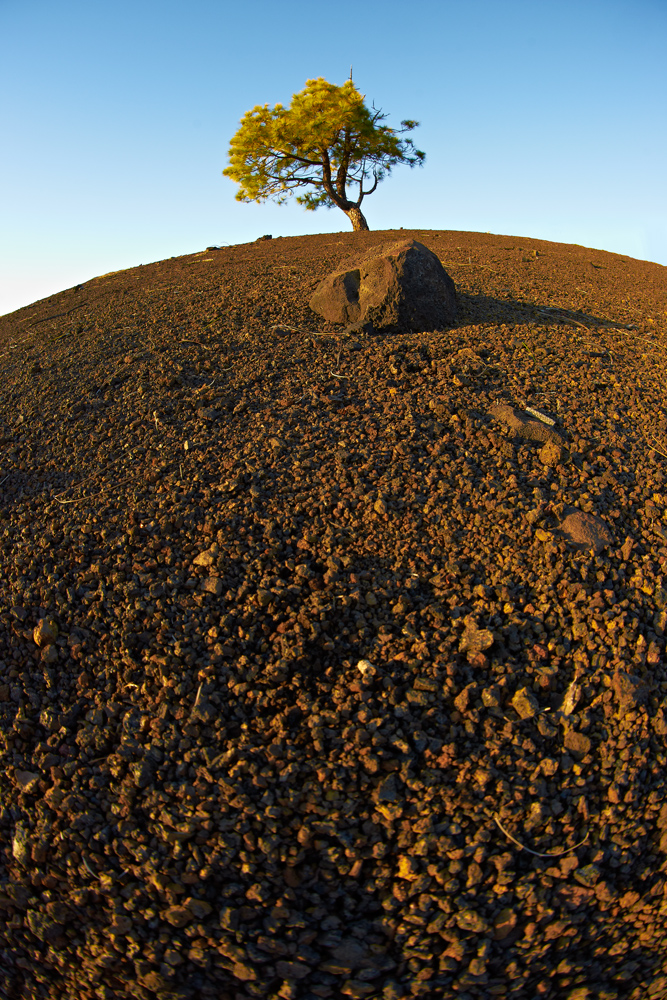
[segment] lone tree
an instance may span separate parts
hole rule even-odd
[[[351,79],[340,87],[319,78],[307,81],[305,89],[293,96],[290,106],[257,106],[243,116],[240,127],[230,142],[229,165],[222,173],[240,184],[236,200],[262,202],[270,198],[281,204],[298,188],[313,188],[295,199],[308,210],[336,206],[346,213],[355,230],[369,230],[360,206],[364,198],[375,191],[379,182],[400,162],[412,166],[424,163],[425,153],[415,148],[411,139],[401,137],[418,126],[417,121],[403,120],[399,130],[382,124],[387,116],[373,106],[370,110]]]

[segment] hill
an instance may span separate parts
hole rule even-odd
[[[487,234],[403,230],[278,239],[212,250],[100,277],[0,319],[0,944],[6,997],[199,998],[477,997],[667,997],[666,892],[667,411],[665,405],[666,278],[661,266],[586,248]],[[404,237],[415,237],[436,252],[457,285],[460,317],[455,328],[421,334],[343,335],[310,312],[306,302],[318,281],[351,253]]]

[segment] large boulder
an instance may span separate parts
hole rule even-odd
[[[350,325],[371,324],[375,330],[399,331],[403,330],[430,331],[452,325],[456,318],[456,295],[454,283],[435,254],[424,245],[414,240],[404,240],[379,249],[375,248],[322,280],[310,300],[309,307],[330,323]]]

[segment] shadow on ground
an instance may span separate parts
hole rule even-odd
[[[501,299],[483,295],[472,295],[458,292],[459,320],[455,327],[463,327],[475,323],[504,324],[562,324],[587,329],[635,329],[635,327],[589,314],[579,310],[573,310],[510,299]]]

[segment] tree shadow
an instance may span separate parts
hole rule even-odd
[[[582,311],[521,301],[513,298],[502,299],[486,295],[467,294],[459,291],[457,294],[459,306],[459,318],[454,328],[461,328],[473,324],[486,323],[495,325],[502,324],[564,325],[586,330],[597,329],[621,330],[636,329],[634,325],[627,325]]]

